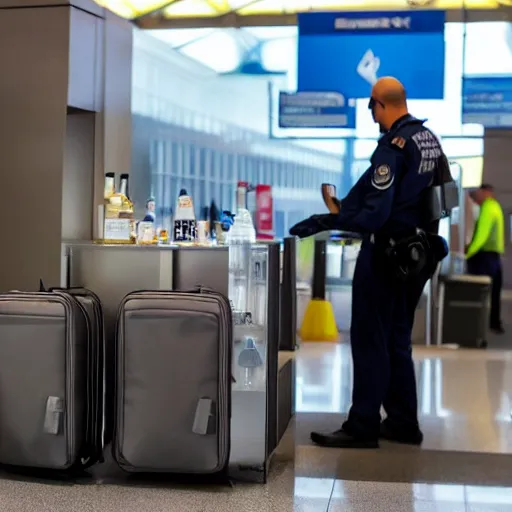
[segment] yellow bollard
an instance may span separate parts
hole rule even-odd
[[[313,342],[337,342],[339,339],[339,334],[333,310],[332,305],[329,301],[320,299],[311,299],[306,309],[299,333],[302,341]]]
[[[312,297],[306,309],[299,333],[302,341],[313,342],[335,342],[339,340],[339,334],[332,305],[325,297],[326,261],[326,244],[325,240],[316,240],[314,250],[314,259],[313,278]]]

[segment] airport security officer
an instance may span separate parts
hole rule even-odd
[[[501,206],[494,196],[493,186],[483,183],[479,188],[470,193],[471,198],[480,208],[480,213],[476,223],[472,240],[466,250],[467,266],[469,274],[478,275],[485,275],[490,277],[492,281],[490,323],[490,329],[496,333],[503,334],[504,330],[501,319],[502,264],[501,260],[505,247],[504,216]]]
[[[411,346],[411,335],[415,310],[427,281],[433,275],[438,263],[447,253],[446,243],[433,257],[431,252],[421,252],[425,245],[414,246],[422,233],[435,231],[437,240],[437,223],[432,224],[425,198],[442,164],[449,169],[447,160],[437,139],[423,123],[408,113],[405,90],[399,81],[389,76],[378,80],[374,86],[369,104],[374,121],[379,124],[382,136],[371,158],[371,165],[343,200],[336,221],[326,229],[334,228],[361,233],[363,239],[353,278],[351,341],[354,371],[352,405],[348,418],[340,430],[327,434],[312,432],[311,437],[316,444],[328,447],[377,448],[379,438],[410,444],[421,444],[423,436],[418,423],[416,385]],[[401,280],[400,273],[405,267],[397,259],[399,247],[406,247],[409,259],[423,258],[418,271]],[[386,411],[386,419],[381,423],[381,406]],[[300,236],[300,224],[290,231]]]

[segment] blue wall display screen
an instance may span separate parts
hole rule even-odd
[[[444,95],[444,76],[445,46],[444,35],[445,13],[441,11],[403,11],[399,12],[381,12],[309,13],[299,14],[298,21],[299,32],[298,51],[298,91],[338,91],[347,98],[366,98],[370,96],[371,88],[375,80],[383,76],[394,76],[403,83],[409,99],[442,99]]]
[[[480,124],[489,128],[508,128],[512,127],[512,76],[490,76],[486,77],[463,77],[462,123]]]
[[[316,92],[290,93],[280,92],[279,97],[279,128],[355,128],[356,117],[355,100],[346,100],[343,95],[339,93],[323,92]]]

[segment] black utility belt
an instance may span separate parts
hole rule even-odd
[[[419,229],[410,235],[397,238],[376,234],[370,236],[370,242],[374,244],[377,250],[377,255],[386,269],[394,274],[401,280],[406,280],[421,273],[427,267],[433,267],[448,255],[448,248],[446,243],[443,238],[436,234],[428,233]]]

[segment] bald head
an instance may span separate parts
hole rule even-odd
[[[379,124],[382,132],[389,130],[395,121],[408,113],[406,94],[404,86],[400,81],[393,77],[382,77],[374,85],[372,89],[372,100],[370,104],[374,121]]]
[[[406,94],[404,86],[400,81],[393,77],[383,77],[378,80],[373,87],[371,96],[387,105],[399,107],[401,106],[406,107]]]

